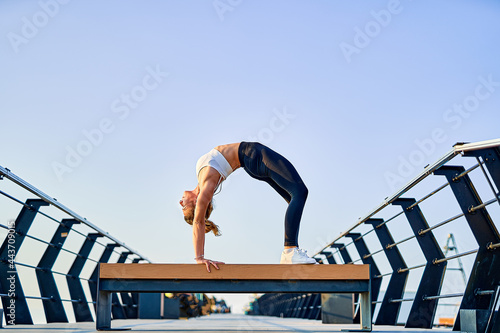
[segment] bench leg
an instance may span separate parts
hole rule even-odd
[[[371,293],[369,290],[368,292],[360,293],[359,296],[359,301],[360,319],[361,329],[341,329],[341,331],[348,332],[372,332],[372,325],[371,306],[372,308],[371,299]]]
[[[111,292],[105,291],[98,291],[96,310],[96,330],[111,330],[111,317],[112,301]]]
[[[371,310],[372,306],[371,301],[371,294],[370,292],[366,292],[364,293],[360,293],[360,302],[361,330],[363,331],[367,331],[371,332],[372,330],[372,319]]]

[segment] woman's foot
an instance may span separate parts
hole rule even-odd
[[[280,264],[317,264],[317,261],[315,259],[311,258],[307,255],[307,251],[296,247],[295,248],[291,248],[283,250],[281,257]]]

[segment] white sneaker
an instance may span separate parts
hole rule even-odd
[[[281,255],[280,264],[318,264],[316,260],[312,258],[311,258],[307,255],[307,251],[296,247],[287,251],[288,250],[283,250],[283,251]]]

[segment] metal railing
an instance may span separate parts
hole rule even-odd
[[[19,205],[21,209],[16,219],[8,222],[7,225],[0,223],[0,228],[7,232],[0,250],[0,296],[7,324],[34,324],[32,307],[27,300],[41,301],[46,322],[68,322],[68,314],[62,302],[71,303],[75,322],[93,321],[91,306],[97,300],[97,284],[98,264],[108,262],[113,254],[118,255],[118,262],[137,262],[150,260],[132,248],[116,238],[19,177],[0,165],[0,187],[7,180],[11,181],[16,189],[22,192],[22,196],[29,199],[22,199],[1,189],[0,200],[12,202]],[[113,317],[117,319],[137,318],[137,296],[130,294],[120,294],[121,301],[115,293],[113,297]],[[37,263],[28,263],[18,259],[18,255],[25,240],[33,241],[31,246],[45,248],[41,252],[30,256],[30,260],[42,254]],[[50,222],[57,229],[51,233],[51,226],[44,225],[43,229],[52,236],[50,241],[39,235],[30,234],[29,231],[36,218],[37,224]],[[71,256],[64,259],[64,263],[69,269],[65,272],[53,268],[61,252]],[[28,286],[34,294],[25,295],[21,280],[30,282]],[[93,271],[89,277],[82,276],[84,267]],[[44,212],[42,207],[53,207],[57,209],[51,213]],[[91,251],[101,253],[98,260],[91,258]],[[67,279],[63,287],[60,280],[56,281],[54,275]],[[67,247],[80,245],[80,249],[77,253]],[[34,273],[25,273],[17,268],[27,269]],[[69,293],[69,297],[61,297],[61,293]],[[96,250],[95,245],[102,247],[102,251]],[[67,238],[73,244],[66,244]],[[61,214],[63,218],[54,217]],[[100,237],[106,242],[98,241]],[[90,299],[85,295],[90,293]]]
[[[324,250],[342,238],[356,228],[388,206],[398,198],[399,198],[427,177],[433,174],[433,172],[450,161],[458,155],[473,151],[490,149],[494,149],[500,146],[500,139],[491,140],[474,143],[468,143],[456,144],[450,151],[437,161],[431,165],[429,165],[417,176],[391,196],[387,198],[378,206],[365,216],[361,218],[352,226],[341,234],[329,244],[324,247]],[[447,187],[449,184],[445,184]]]
[[[404,326],[410,328],[433,328],[439,300],[447,298],[461,298],[460,310],[464,309],[490,312],[489,319],[493,317],[492,300],[493,294],[500,282],[500,237],[489,210],[491,204],[500,204],[500,139],[480,142],[456,144],[451,151],[434,163],[426,167],[421,173],[317,252],[313,257],[322,264],[354,264],[359,262],[371,265],[372,285],[372,311],[376,325],[397,325],[402,302],[413,302]],[[453,222],[464,221],[479,247],[451,256],[444,256],[434,234],[437,230]],[[262,314],[300,317],[301,312],[296,310],[303,308],[306,299],[313,299],[315,295],[265,295],[256,301]],[[463,293],[441,293],[448,261],[475,255],[473,267]],[[414,297],[405,297],[409,274],[415,270],[423,270]],[[434,213],[427,208],[434,202],[441,219],[433,225],[429,225],[425,215]],[[397,230],[403,223],[411,228],[411,235],[394,240],[392,231]],[[413,258],[416,252],[420,252],[426,261],[407,267],[405,257]],[[419,193],[420,200],[413,198],[411,192],[419,192],[419,187],[426,188],[430,179],[433,190]],[[449,213],[456,209],[456,202],[462,212],[445,218],[441,217],[444,206]],[[476,187],[477,182],[481,183],[484,194],[493,197],[483,202]],[[307,313],[306,318],[319,317],[320,306],[309,309],[318,313]],[[382,281],[388,284],[382,301],[379,297]],[[460,330],[460,311],[457,312],[454,328]],[[482,322],[478,324],[478,332],[486,332],[486,323]],[[419,244],[404,252],[401,248],[411,243]],[[460,156],[460,165],[450,163],[456,156]],[[391,266],[384,273],[378,270],[387,263]],[[382,247],[370,252],[368,245]],[[467,168],[462,165],[472,162],[475,164]],[[353,319],[360,320],[357,313]],[[447,181],[442,184],[443,175]],[[433,185],[438,180],[439,186]]]

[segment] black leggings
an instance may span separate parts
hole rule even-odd
[[[289,204],[285,216],[285,246],[298,246],[298,237],[300,222],[303,210],[308,194],[308,190],[295,168],[287,159],[271,149],[259,143],[253,142],[241,142],[238,152],[240,164],[251,177],[266,182],[278,192],[286,201]]]

